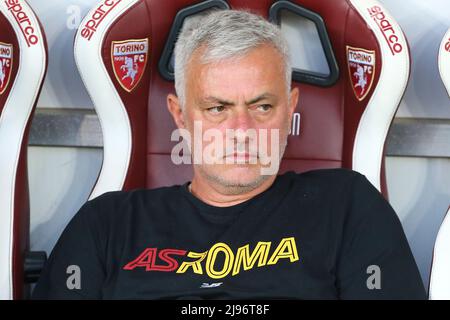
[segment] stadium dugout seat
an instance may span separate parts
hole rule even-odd
[[[432,260],[432,265],[429,286],[429,298],[433,300],[450,300],[450,217],[450,206],[439,229],[435,243]],[[439,56],[438,61],[440,74],[450,98],[450,28],[444,37],[439,50]]]
[[[29,252],[29,206],[27,164],[27,154],[28,134],[32,117],[42,85],[47,66],[47,51],[45,37],[39,22],[29,5],[24,0],[0,1],[0,263],[0,299],[18,299],[25,298],[29,294],[27,283],[36,279],[36,271],[43,262],[43,253],[37,252],[33,253]]]
[[[292,170],[299,172],[315,169],[345,167],[361,172],[387,197],[384,173],[384,149],[387,134],[406,87],[410,71],[409,49],[402,30],[385,8],[377,0],[306,0],[286,1],[210,0],[204,1],[174,0],[170,1],[148,0],[104,0],[96,4],[80,24],[74,43],[75,59],[83,81],[91,97],[102,126],[104,149],[103,163],[96,183],[90,195],[91,199],[108,191],[147,188],[184,183],[193,177],[190,165],[173,165],[170,155],[172,148],[177,142],[171,142],[171,133],[176,128],[166,107],[166,95],[174,92],[172,55],[175,41],[185,19],[214,8],[225,9],[246,9],[259,14],[278,24],[287,16],[295,16],[311,22],[316,27],[327,66],[326,72],[318,72],[296,68],[293,73],[293,85],[300,89],[300,98],[287,148],[281,166],[281,172]],[[293,56],[301,53],[294,51]]]

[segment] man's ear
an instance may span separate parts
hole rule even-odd
[[[177,96],[173,94],[169,94],[167,97],[167,106],[168,110],[172,116],[175,123],[179,129],[183,129],[185,128],[184,121],[184,117],[183,110],[182,110],[180,102]]]

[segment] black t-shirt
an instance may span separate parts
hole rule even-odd
[[[291,172],[278,176],[271,187],[248,201],[229,207],[215,207],[202,202],[188,191],[188,183],[178,186],[107,193],[86,203],[68,225],[54,248],[33,294],[34,299],[197,299],[426,299],[426,294],[419,273],[400,222],[393,209],[363,175],[347,169],[324,169],[298,174]]]

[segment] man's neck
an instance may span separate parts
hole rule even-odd
[[[200,200],[212,206],[223,207],[233,206],[246,201],[267,190],[274,182],[277,176],[271,176],[263,181],[259,186],[249,191],[237,194],[230,193],[230,188],[228,188],[195,175],[189,187],[189,191]]]

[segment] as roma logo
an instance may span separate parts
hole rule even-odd
[[[148,39],[132,39],[134,40],[118,41],[113,41],[111,46],[112,62],[115,75],[117,80],[120,84],[127,92],[131,92],[137,85],[143,76],[147,61],[148,49]]]
[[[12,69],[13,57],[13,48],[12,44],[8,44],[0,42],[0,95],[3,94],[7,87],[9,83],[10,78]]]
[[[375,51],[368,50],[347,46],[347,52],[349,75],[354,92],[357,99],[361,101],[366,97],[370,90],[372,86],[375,74],[375,62],[376,64],[375,55]]]

